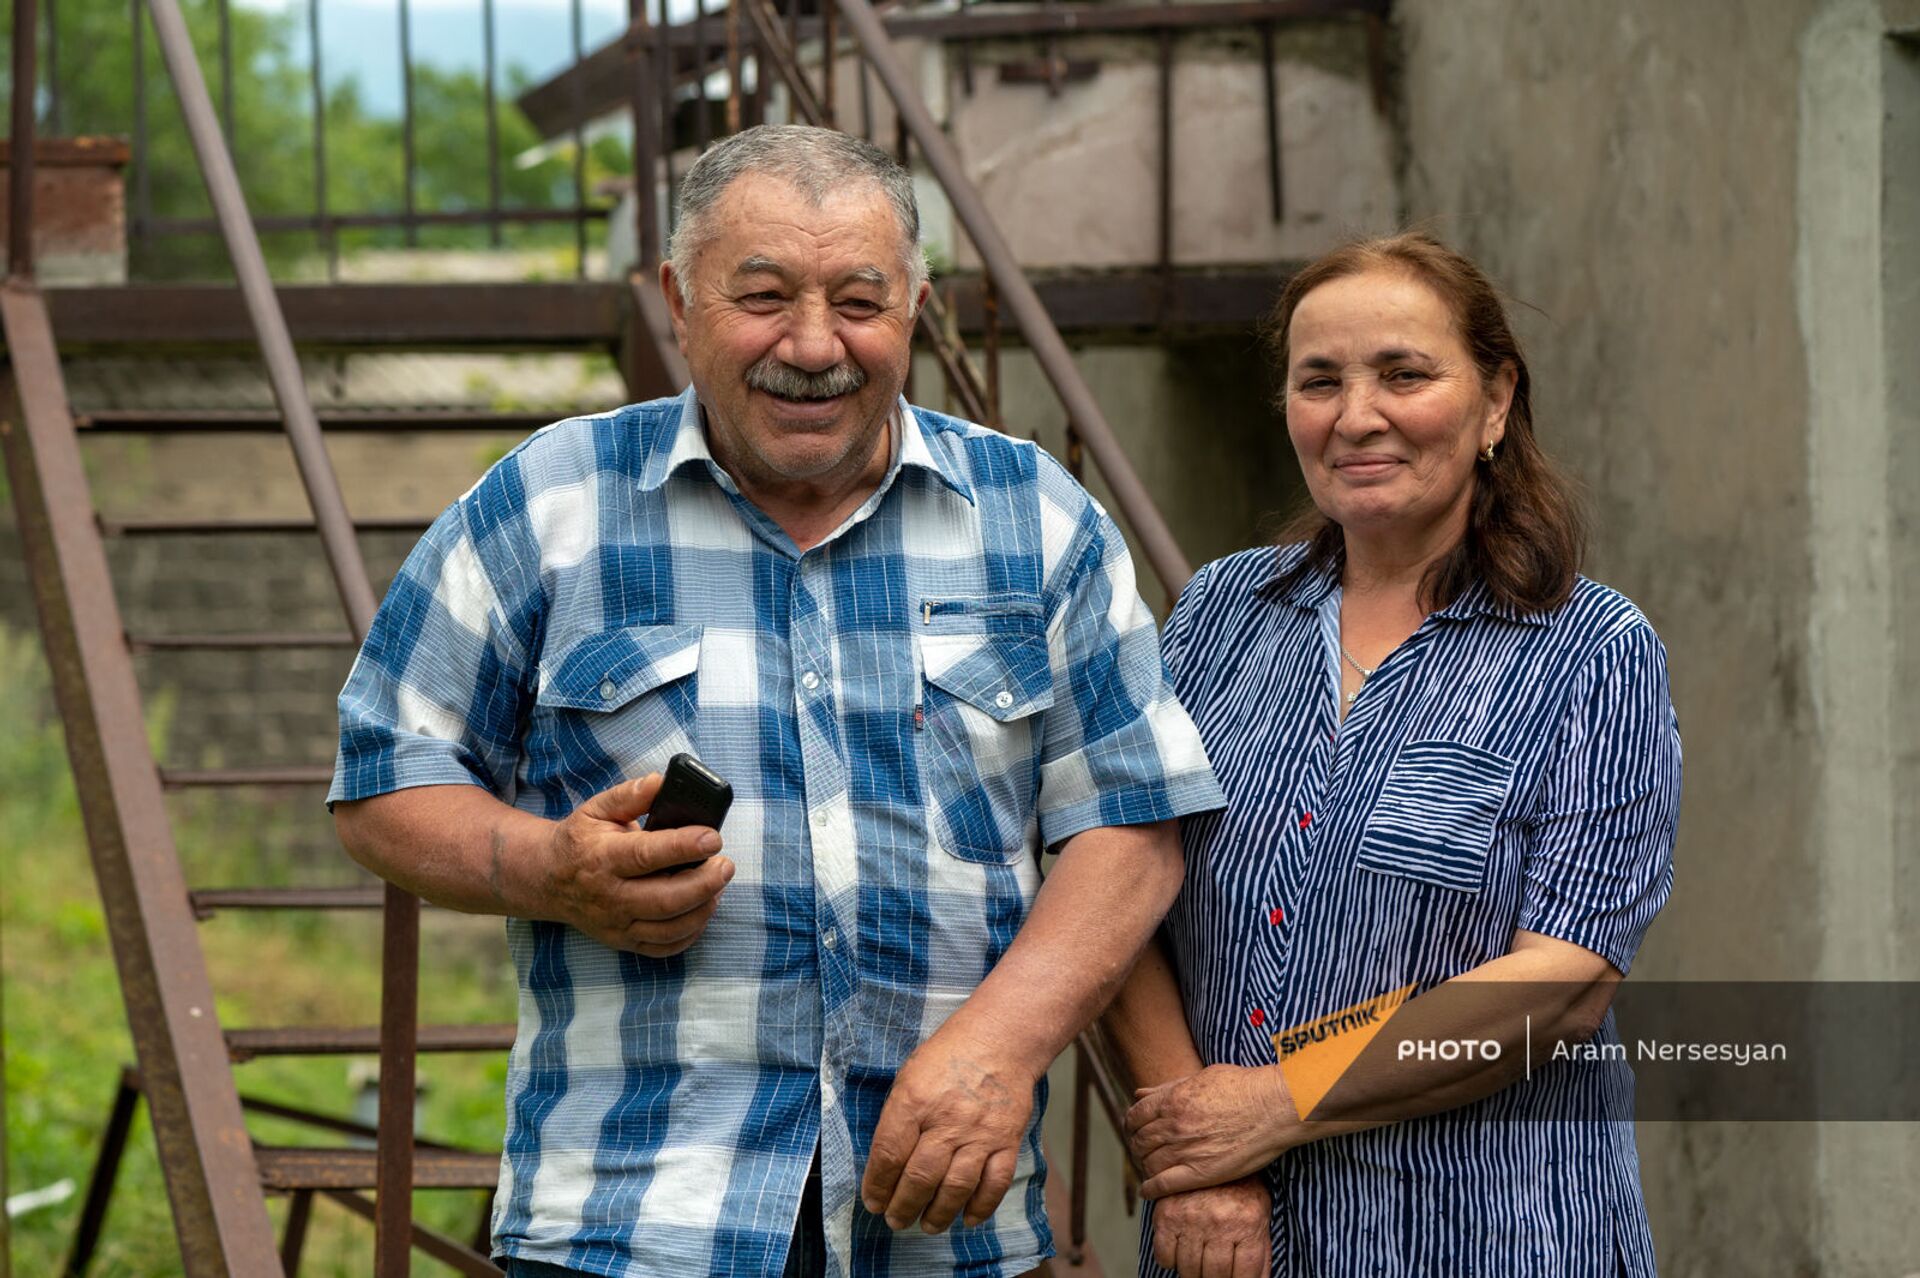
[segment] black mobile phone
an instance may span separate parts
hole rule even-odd
[[[689,753],[681,752],[672,757],[665,771],[662,785],[647,815],[645,828],[651,830],[698,826],[720,829],[732,801],[732,790],[729,783]]]

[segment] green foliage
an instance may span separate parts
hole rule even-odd
[[[251,211],[257,217],[310,215],[318,209],[312,86],[304,46],[305,8],[265,11],[234,6],[229,13],[234,66],[232,155]],[[488,201],[485,90],[476,71],[414,67],[415,208],[421,212],[484,211]],[[58,0],[62,132],[70,135],[105,134],[136,138],[135,40],[127,0]],[[327,209],[334,214],[399,214],[405,206],[403,121],[369,111],[360,85],[352,78],[328,84],[324,125]],[[125,173],[129,224],[142,207],[143,185],[155,219],[210,219],[212,209],[150,25],[142,20],[147,149]],[[497,136],[502,208],[569,208],[575,203],[571,149],[563,146],[537,164],[521,168],[514,159],[538,144],[537,133],[512,103],[528,77],[509,64],[497,97]],[[230,274],[225,250],[215,233],[130,238],[130,274],[137,279],[225,278]],[[313,231],[275,231],[261,237],[276,276],[319,275],[324,241]],[[221,107],[217,0],[181,0],[216,113]],[[631,171],[626,143],[616,136],[588,142],[587,203],[599,179]],[[420,227],[417,242],[424,248],[484,248],[492,242],[484,226]],[[575,242],[572,224],[556,221],[511,229],[513,244],[564,249]],[[401,228],[346,229],[338,235],[338,252],[403,246]],[[8,67],[9,32],[0,32],[0,68]]]
[[[10,1193],[74,1179],[75,1196],[12,1222],[14,1273],[59,1273],[121,1068],[134,1059],[63,740],[36,637],[0,627],[0,827],[0,944],[4,945],[5,1072]],[[373,915],[322,920],[236,913],[202,925],[202,943],[222,1025],[377,1022],[379,929]],[[423,926],[423,1004],[435,1020],[510,1021],[516,995],[497,920],[429,915]],[[91,1273],[116,1278],[165,1278],[182,1272],[152,1137],[143,1110],[121,1169],[102,1245]],[[180,808],[172,825],[175,839],[200,874],[226,882],[259,881],[254,853],[277,826],[320,819],[308,794],[289,806],[266,804],[240,811],[234,799]],[[499,1147],[505,1060],[497,1055],[423,1058],[422,1129],[433,1137],[477,1148]],[[318,1059],[266,1059],[241,1067],[237,1079],[244,1093],[344,1115],[354,1110],[349,1061]],[[316,1205],[302,1274],[357,1278],[371,1270],[371,1227],[329,1204]],[[482,1202],[473,1193],[421,1193],[415,1203],[421,1222],[457,1237],[470,1237]],[[312,1144],[334,1139],[282,1121],[251,1122],[257,1140]],[[424,1278],[453,1272],[416,1254],[414,1272]],[[285,1200],[268,1203],[276,1225],[284,1218]],[[308,867],[307,880],[325,878],[328,867]],[[165,709],[152,716],[163,735]]]

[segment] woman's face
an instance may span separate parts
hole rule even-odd
[[[1509,366],[1486,388],[1441,296],[1408,272],[1381,269],[1336,279],[1316,287],[1301,300],[1291,321],[1285,405],[1288,432],[1317,508],[1349,534],[1448,544],[1464,534],[1478,452],[1502,439],[1516,374]]]

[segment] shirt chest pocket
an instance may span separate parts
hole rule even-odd
[[[1478,747],[1452,741],[1431,740],[1407,743],[1394,762],[1362,836],[1356,862],[1359,868],[1464,892],[1479,892],[1484,882],[1489,851],[1513,782],[1516,762]]]
[[[694,623],[629,627],[588,633],[552,646],[542,658],[533,719],[528,731],[528,778],[536,782],[562,777],[570,788],[592,794],[628,777],[663,768],[674,752],[694,749],[692,737],[697,708],[697,680],[702,628]]]
[[[920,765],[927,816],[935,838],[948,853],[963,860],[986,863],[1015,861],[1025,848],[1034,813],[1044,710],[1053,704],[1054,694],[1043,612],[1038,599],[1009,595],[923,601],[915,629],[915,657],[922,683],[919,711]]]

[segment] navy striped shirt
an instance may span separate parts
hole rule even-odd
[[[1418,993],[1508,953],[1518,928],[1567,940],[1601,955],[1623,973],[1670,890],[1682,760],[1661,645],[1642,613],[1617,592],[1582,578],[1561,609],[1531,616],[1504,607],[1479,583],[1434,613],[1381,664],[1340,721],[1339,582],[1331,571],[1280,587],[1302,548],[1249,550],[1206,566],[1188,586],[1168,623],[1163,649],[1228,798],[1226,810],[1183,819],[1187,884],[1167,923],[1191,1031],[1206,1063],[1273,1065],[1272,1033],[1408,985]],[[1654,1273],[1631,1124],[1598,1116],[1630,1114],[1632,1077],[1624,1061],[1595,1067],[1558,1062],[1534,1069],[1531,1080],[1454,1111],[1300,1146],[1272,1164],[1274,1275],[1477,1275],[1601,1278]],[[1595,1042],[1619,1041],[1610,1013]],[[1143,1246],[1142,1272],[1161,1272]]]

